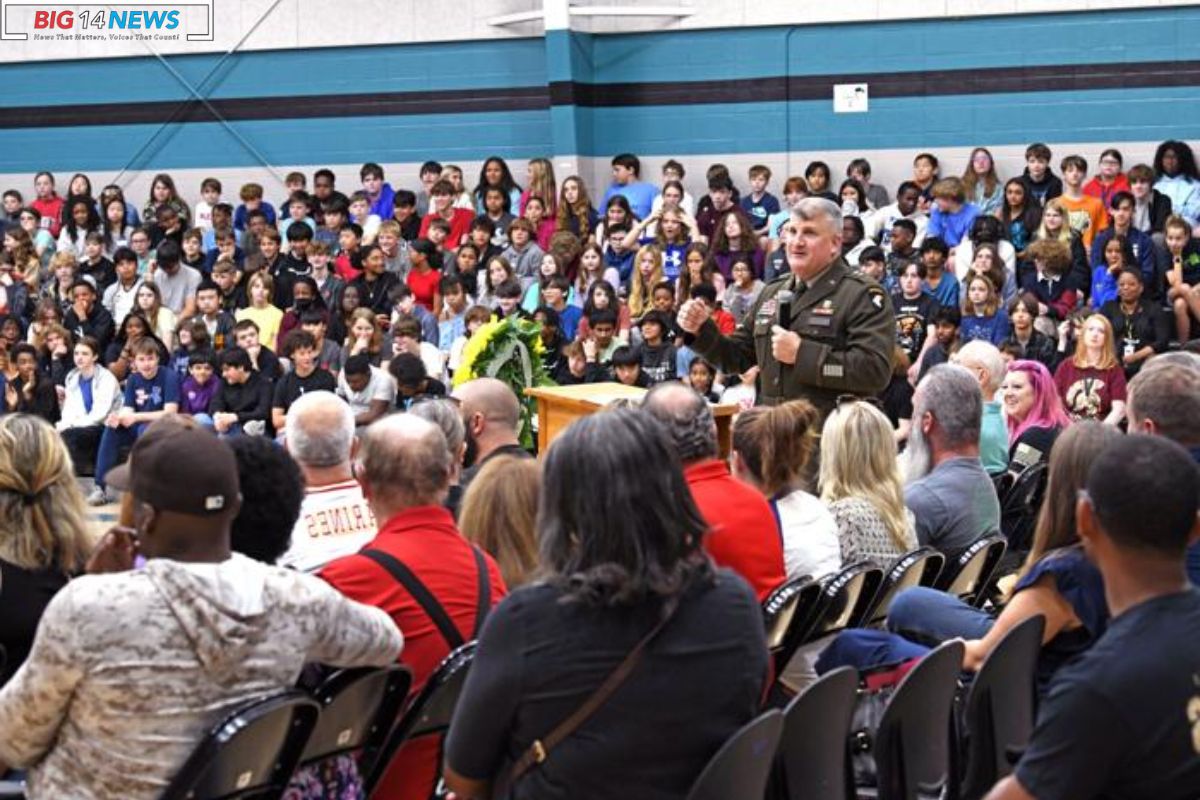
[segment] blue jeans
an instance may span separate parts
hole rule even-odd
[[[98,487],[105,488],[104,477],[111,468],[115,466],[121,449],[127,446],[131,446],[142,434],[149,423],[138,423],[129,427],[105,427],[101,437],[96,457],[95,470],[95,482]]]
[[[887,619],[887,629],[913,641],[934,646],[952,638],[980,639],[989,631],[994,622],[994,617],[965,603],[958,598],[944,592],[924,587],[916,587],[902,592],[896,596],[890,607]]]
[[[202,426],[210,430],[215,430],[215,424],[211,415],[204,413],[193,415],[193,419]],[[218,437],[228,437],[237,436],[242,434],[242,428],[240,423],[234,423],[223,433],[218,433]]]
[[[860,629],[845,631],[836,636],[818,660],[815,668],[820,675],[841,666],[851,666],[860,671],[884,665],[897,664],[925,654],[932,647],[952,638],[980,639],[991,629],[994,620],[990,615],[972,607],[953,596],[931,588],[919,587],[903,591],[895,597],[890,607],[887,620],[888,632]]]
[[[896,634],[872,629],[852,629],[840,632],[823,651],[815,663],[815,669],[818,675],[823,675],[839,667],[848,666],[861,671],[884,665],[892,665],[924,656],[931,648],[910,641]]]
[[[1186,562],[1187,570],[1191,583],[1196,586],[1200,586],[1200,541],[1188,548],[1186,555]]]

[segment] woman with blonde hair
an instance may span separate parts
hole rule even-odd
[[[27,658],[42,613],[56,592],[73,576],[82,573],[92,545],[84,500],[76,481],[68,451],[53,427],[38,417],[26,414],[11,414],[0,417],[0,553],[0,592],[7,612],[0,618],[0,641],[8,656],[0,672],[0,684],[6,683]]]
[[[896,559],[917,547],[914,516],[905,506],[892,426],[884,413],[868,402],[856,401],[839,405],[827,416],[822,432],[819,480],[821,496],[837,522],[843,563],[849,564],[868,559],[884,569]]]
[[[645,245],[638,250],[634,260],[634,269],[630,282],[628,305],[632,319],[639,319],[652,308],[653,287],[664,280],[662,251],[655,245]]]
[[[818,578],[838,571],[843,566],[837,523],[827,508],[814,496],[802,488],[810,459],[814,455],[820,414],[807,400],[795,400],[772,407],[759,406],[748,409],[738,416],[732,431],[733,475],[758,489],[767,498],[775,517],[783,544],[784,566],[789,580],[806,574]]]
[[[467,540],[477,545],[496,560],[507,587],[511,590],[529,582],[538,564],[535,523],[541,485],[540,466],[533,459],[503,456],[488,460],[470,482],[463,499],[458,521],[460,530]]]
[[[1063,360],[1055,370],[1054,381],[1066,411],[1073,420],[1092,419],[1116,426],[1125,415],[1126,396],[1126,382],[1123,368],[1116,356],[1112,323],[1102,314],[1093,314],[1085,319],[1078,334],[1073,356]],[[1060,332],[1060,351],[1065,351],[1068,332],[1072,321],[1065,321]]]
[[[528,162],[527,185],[519,200],[519,217],[524,215],[526,205],[530,197],[538,197],[542,199],[545,206],[545,218],[553,220],[557,217],[556,200],[558,196],[558,189],[552,164],[547,158],[534,158]]]
[[[386,369],[394,354],[392,337],[386,335],[373,311],[368,308],[358,308],[351,314],[346,338],[342,347],[342,364],[352,356],[366,353],[369,357],[372,365],[382,369]]]

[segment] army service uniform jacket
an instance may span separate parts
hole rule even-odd
[[[760,368],[757,389],[760,404],[773,405],[795,399],[807,399],[825,416],[835,405],[839,395],[875,396],[882,392],[890,380],[895,339],[895,323],[891,301],[876,281],[852,271],[840,256],[812,284],[799,293],[790,274],[767,284],[743,321],[730,336],[722,336],[710,318],[695,336],[692,348],[727,372],[741,372],[757,364]],[[778,324],[800,335],[801,341],[795,364],[780,364],[772,355],[772,327]],[[790,319],[782,323],[777,295],[786,288],[793,290]]]

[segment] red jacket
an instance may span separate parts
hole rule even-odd
[[[775,518],[766,500],[757,490],[733,477],[725,463],[714,458],[687,465],[685,476],[699,510],[710,527],[704,541],[704,547],[717,564],[733,569],[749,582],[761,601],[786,579],[781,538]]]
[[[375,539],[365,549],[383,550],[403,563],[428,588],[449,615],[465,641],[474,639],[478,593],[478,573],[471,546],[460,534],[450,513],[442,507],[426,506],[407,509],[384,522]],[[319,575],[350,599],[388,611],[404,635],[404,645],[399,662],[413,669],[414,680],[409,699],[417,694],[449,650],[449,645],[419,605],[382,566],[367,557],[357,554],[331,561]],[[430,796],[441,745],[438,736],[429,736],[401,749],[379,786],[379,795],[394,800],[425,800]],[[489,571],[492,607],[507,593],[499,568],[490,557],[485,556]]]

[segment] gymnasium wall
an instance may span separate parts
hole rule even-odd
[[[462,165],[473,185],[481,160],[492,153],[517,161],[552,154],[561,177],[576,170],[594,185],[605,182],[610,155],[627,150],[642,155],[649,175],[671,155],[686,163],[690,190],[702,193],[704,166],[722,160],[739,176],[753,162],[767,163],[781,180],[815,158],[827,159],[838,174],[853,155],[869,156],[878,182],[891,186],[908,175],[913,153],[928,148],[943,158],[945,173],[961,172],[971,146],[992,146],[1004,175],[1018,173],[1025,144],[1046,140],[1058,156],[1079,151],[1093,160],[1104,146],[1118,145],[1129,162],[1148,159],[1162,138],[1200,139],[1200,6],[1173,4],[1111,10],[980,15],[981,10],[1058,7],[1021,2],[933,3],[927,7],[965,16],[927,19],[883,19],[904,4],[845,2],[844,23],[768,24],[780,3],[762,3],[768,13],[752,15],[750,3],[696,2],[692,18],[629,22],[622,30],[657,27],[665,30],[603,34],[617,22],[583,19],[574,31],[549,30],[525,23],[500,29],[485,24],[489,14],[526,10],[535,4],[475,1],[424,38],[462,36],[457,41],[396,41],[385,17],[367,42],[391,35],[391,43],[320,46],[350,36],[333,26],[321,35],[321,13],[296,30],[294,40],[318,45],[270,47],[280,34],[234,53],[101,57],[82,50],[65,59],[44,61],[45,49],[0,66],[4,97],[0,113],[0,186],[31,188],[33,171],[87,171],[97,185],[115,179],[141,202],[155,171],[171,171],[191,198],[207,174],[225,179],[228,198],[245,179],[263,181],[272,202],[283,196],[282,175],[293,168],[333,167],[343,188],[353,188],[362,161],[380,161],[394,185],[414,186],[418,164],[427,158]],[[833,85],[866,83],[870,109],[865,113],[833,113]],[[206,99],[192,99],[190,85]]]

